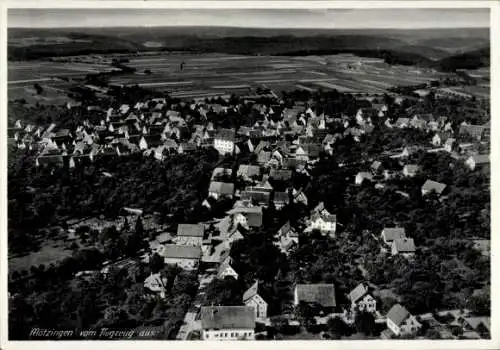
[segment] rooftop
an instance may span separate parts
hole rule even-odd
[[[200,312],[201,325],[203,329],[255,329],[255,313],[253,307],[241,306],[202,306]]]

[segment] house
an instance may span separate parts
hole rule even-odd
[[[165,264],[169,264],[176,265],[185,270],[195,270],[198,266],[202,255],[201,248],[197,246],[190,246],[182,245],[168,244],[163,246],[163,248],[160,252],[160,254],[164,259]]]
[[[274,195],[273,202],[276,209],[280,209],[289,204],[290,202],[290,196],[288,192],[275,192]]]
[[[475,155],[471,156],[465,161],[465,165],[471,170],[474,170],[479,168],[484,171],[489,171],[490,162],[489,155],[487,154],[483,154],[481,155]]]
[[[401,239],[406,238],[406,236],[405,229],[401,227],[395,227],[391,228],[385,227],[382,232],[381,237],[385,244],[391,246],[394,240],[397,239]]]
[[[259,293],[259,284],[257,280],[243,295],[243,302],[245,306],[252,307],[254,310],[256,319],[263,319],[267,318],[267,310],[268,304]]]
[[[336,305],[335,288],[333,284],[296,284],[294,291],[294,305],[297,306],[303,303],[317,306],[327,313],[329,313],[335,309]]]
[[[258,227],[262,226],[263,215],[262,206],[251,207],[247,207],[241,206],[243,207],[236,207],[227,212],[230,215],[234,215],[234,223],[239,223],[243,226],[254,227]]]
[[[281,181],[286,182],[290,180],[291,180],[292,175],[292,171],[290,170],[285,170],[271,169],[269,177],[276,181]]]
[[[233,198],[234,192],[234,185],[233,183],[229,183],[214,181],[213,180],[210,184],[208,192],[209,192],[209,196],[210,196],[216,199],[223,198]]]
[[[324,235],[328,234],[331,238],[335,236],[337,220],[336,215],[331,214],[325,209],[317,211],[314,211],[310,219],[309,225],[304,232],[310,232],[314,230],[319,230]]]
[[[412,177],[416,176],[420,169],[420,168],[418,165],[414,164],[408,164],[403,167],[403,175],[406,177]]]
[[[178,153],[180,154],[196,152],[197,146],[195,143],[189,142],[183,142],[185,143],[181,143],[178,148]]]
[[[372,173],[375,175],[381,173],[383,171],[383,167],[382,162],[378,161],[374,161],[371,166]]]
[[[302,203],[302,204],[307,206],[308,204],[308,199],[304,192],[301,189],[297,191],[298,190],[293,189],[293,198],[294,202],[298,203]]]
[[[247,200],[257,205],[261,205],[265,207],[269,205],[271,193],[270,191],[261,191],[257,189],[257,190],[252,187],[247,187],[246,190],[241,192],[240,196],[241,200]]]
[[[233,279],[237,280],[239,276],[237,272],[232,268],[231,263],[231,258],[229,257],[228,256],[220,266],[218,270],[217,277],[219,279],[233,278]]]
[[[459,135],[463,136],[467,136],[477,141],[481,141],[484,137],[486,132],[486,127],[483,125],[473,125],[463,124],[462,126],[461,124],[459,131]]]
[[[408,258],[414,255],[416,250],[413,238],[408,238],[404,237],[406,238],[397,238],[393,240],[391,247],[391,253],[393,256],[396,255],[401,255]]]
[[[274,237],[278,240],[273,243],[280,249],[280,251],[288,256],[289,251],[295,246],[298,246],[299,242],[299,237],[298,233],[294,230],[289,221],[287,221],[278,231]]]
[[[430,180],[427,180],[421,188],[422,196],[424,196],[432,192],[436,192],[440,196],[445,189],[446,185],[441,183]]]
[[[442,146],[441,145],[443,140],[442,139],[440,135],[438,134],[440,133],[436,133],[433,137],[431,143],[436,147]]]
[[[243,306],[202,306],[200,312],[200,317],[202,333],[202,340],[255,340],[255,312],[253,307]]]
[[[149,291],[156,294],[159,294],[161,298],[165,298],[165,293],[166,289],[167,279],[161,277],[160,273],[154,273],[156,274],[151,273],[150,276],[148,276],[144,282],[144,288]]]
[[[395,123],[395,126],[399,128],[406,128],[408,127],[410,122],[409,118],[398,118]]]
[[[260,177],[261,173],[261,169],[260,166],[250,165],[241,164],[238,169],[237,174],[238,178],[240,176],[244,178],[245,179],[253,179],[257,177]]]
[[[231,154],[235,151],[236,135],[234,130],[226,129],[220,129],[214,137],[214,148],[221,154]]]
[[[386,317],[386,323],[389,330],[396,336],[409,335],[413,335],[417,333],[422,326],[413,315],[410,314],[406,308],[399,304],[396,304],[391,308]]]
[[[372,173],[366,172],[358,172],[356,176],[355,177],[355,183],[356,185],[360,185],[366,180],[371,181],[373,180],[373,176]]]
[[[263,150],[257,153],[257,163],[263,165],[267,164],[270,161],[272,157],[272,153],[269,151],[265,151]]]
[[[361,283],[348,294],[348,298],[351,303],[351,310],[356,310],[365,311],[373,313],[376,312],[376,301],[370,293],[368,287],[363,283]]]
[[[178,226],[176,238],[174,240],[176,244],[182,245],[186,245],[201,246],[203,241],[204,233],[204,228],[203,224],[179,224]]]
[[[163,144],[163,140],[161,139],[161,135],[145,135],[143,136],[142,136],[139,142],[139,146],[140,150],[145,150],[161,146]]]
[[[230,168],[224,168],[218,167],[213,170],[211,180],[216,180],[222,178],[220,177],[225,177],[226,179],[230,179],[232,175],[232,169]]]
[[[473,331],[478,333],[481,338],[490,338],[491,334],[491,318],[483,316],[484,317],[476,317],[472,316],[470,317],[461,317],[461,323],[464,331]]]

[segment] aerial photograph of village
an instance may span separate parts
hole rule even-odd
[[[8,289],[8,340],[273,340],[373,340],[412,339],[491,340],[490,271],[490,12],[488,8],[388,9],[86,9],[8,9],[7,145]]]

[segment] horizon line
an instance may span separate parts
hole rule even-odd
[[[123,28],[208,28],[227,28],[250,29],[269,29],[274,30],[278,29],[293,30],[431,30],[464,29],[491,29],[491,25],[485,26],[443,27],[416,27],[412,28],[404,27],[362,27],[358,28],[346,27],[336,27],[332,28],[324,27],[263,27],[241,26],[196,25],[147,25],[125,26],[57,26],[53,27],[43,26],[34,26],[30,27],[22,26],[9,26],[7,23],[7,29],[82,29],[105,28],[109,29],[116,28],[116,29]]]

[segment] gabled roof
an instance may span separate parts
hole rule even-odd
[[[291,170],[287,170],[271,169],[270,173],[270,177],[274,179],[275,180],[287,181],[291,179],[292,175],[292,171]]]
[[[245,302],[251,298],[258,294],[259,286],[258,281],[256,281],[248,290],[247,289],[243,295],[243,302]]]
[[[335,288],[333,284],[296,284],[296,290],[299,302],[314,303],[321,305],[323,307],[336,307],[335,292]]]
[[[164,250],[162,252],[162,256],[165,258],[191,259],[200,259],[202,254],[201,248],[196,246],[191,246],[179,245],[169,244],[164,246]]]
[[[203,306],[200,311],[201,329],[255,329],[255,312],[253,307],[241,306]]]
[[[432,180],[427,180],[422,187],[422,190],[427,192],[431,191],[435,191],[439,194],[441,194],[444,190],[446,187],[446,185]]]
[[[391,320],[396,326],[398,326],[402,324],[410,315],[410,314],[406,308],[399,304],[395,304],[390,310],[387,315],[387,319]]]
[[[361,283],[354,289],[350,292],[348,296],[350,301],[353,303],[357,302],[360,299],[368,293],[368,289],[365,284]]]
[[[234,184],[232,183],[226,183],[222,182],[212,181],[210,184],[209,188],[209,192],[213,192],[218,194],[229,195],[233,195],[234,191]]]
[[[226,258],[219,267],[217,275],[218,278],[221,278],[223,273],[224,273],[227,268],[231,268],[232,270],[236,272],[232,266],[230,265],[230,261],[231,259]]]
[[[406,236],[405,229],[401,227],[397,227],[389,228],[387,227],[383,229],[382,233],[387,241],[392,241],[396,239],[405,238]]]
[[[237,174],[239,176],[246,176],[250,177],[254,176],[258,176],[262,173],[261,172],[260,166],[250,165],[241,164],[238,169]]]
[[[230,129],[219,129],[215,135],[214,138],[228,141],[236,141],[236,135],[234,130]]]
[[[485,164],[489,164],[490,162],[490,158],[488,154],[483,154],[481,155],[475,155],[471,156],[472,160],[474,161],[476,165]]]
[[[414,253],[416,248],[414,242],[413,238],[396,238],[398,239],[394,239],[392,244],[395,249],[398,253]]]
[[[270,192],[264,191],[258,191],[250,189],[241,192],[241,196],[240,194],[242,200],[251,199],[249,200],[254,200],[260,203],[269,203],[270,197]]]
[[[179,224],[178,227],[177,232],[177,236],[180,237],[203,237],[204,233],[204,226],[201,224]]]
[[[230,168],[226,168],[218,167],[213,170],[211,180],[212,178],[212,180],[220,175],[225,175],[231,176],[232,174],[232,169]]]

